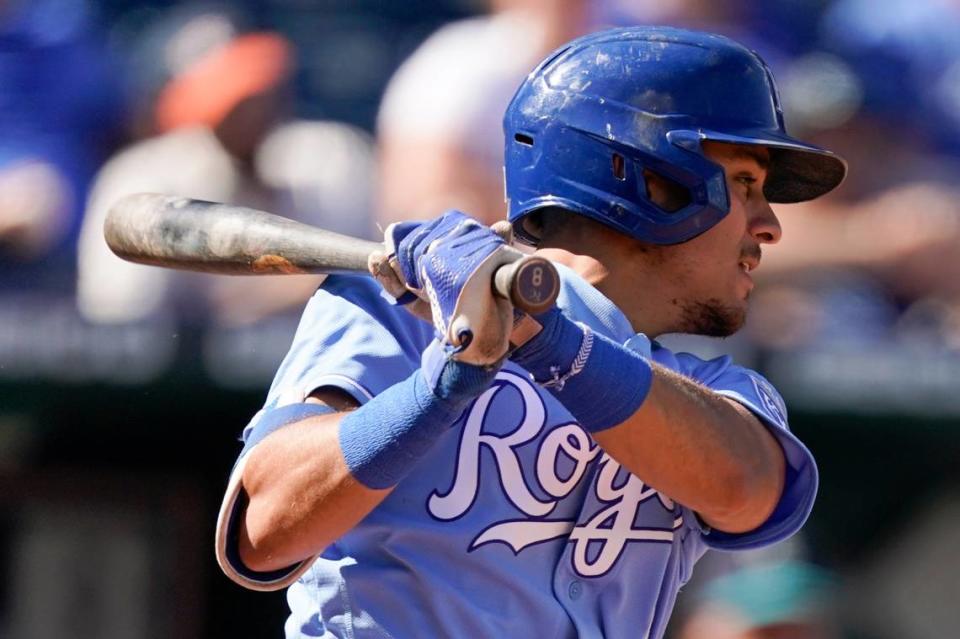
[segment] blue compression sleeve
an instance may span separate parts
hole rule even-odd
[[[455,422],[473,399],[490,385],[497,372],[495,368],[487,368],[448,360],[432,372],[418,370],[405,380],[389,388],[358,409],[344,416],[339,424],[339,443],[348,467],[357,480],[369,488],[384,489],[396,485],[432,445],[437,438]]]
[[[543,326],[542,332],[513,352],[510,358],[531,373],[536,381],[551,391],[588,432],[598,432],[620,424],[639,409],[649,392],[652,382],[652,370],[648,361],[637,353],[566,318],[555,308],[537,318]]]

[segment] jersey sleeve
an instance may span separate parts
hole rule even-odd
[[[430,325],[415,318],[404,309],[387,302],[381,295],[380,288],[371,278],[350,276],[329,276],[308,303],[290,349],[279,368],[267,397],[266,408],[302,400],[314,390],[323,386],[335,386],[347,392],[362,404],[383,390],[406,377],[420,365],[420,355],[433,336]]]
[[[781,396],[768,380],[754,371],[733,364],[728,356],[705,362],[692,357],[684,363],[684,353],[677,356],[687,374],[719,394],[740,403],[756,415],[778,442],[783,450],[786,464],[785,484],[780,500],[771,516],[759,527],[746,533],[732,534],[710,529],[702,524],[697,524],[703,534],[703,541],[711,548],[727,550],[742,550],[758,548],[784,540],[798,531],[806,521],[812,509],[818,486],[818,472],[812,453],[789,429],[786,408]],[[692,512],[688,520],[699,522]]]
[[[275,377],[264,406],[242,431],[243,448],[232,471],[218,518],[215,543],[217,560],[225,574],[238,584],[253,590],[275,590],[288,586],[312,565],[315,557],[276,571],[260,572],[247,568],[240,559],[238,549],[239,521],[248,501],[240,482],[248,453],[266,436],[290,422],[275,418],[281,411],[303,401],[317,388],[332,386],[345,391],[362,404],[380,392],[409,376],[420,364],[420,354],[432,337],[432,327],[382,298],[378,285],[370,277],[330,276],[307,304],[291,346]],[[337,554],[332,547],[325,554]]]

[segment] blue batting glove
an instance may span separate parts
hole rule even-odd
[[[512,308],[509,301],[494,296],[491,282],[496,269],[521,257],[519,252],[507,246],[503,239],[489,228],[458,211],[451,211],[436,219],[425,223],[404,222],[387,227],[385,240],[409,289],[430,303],[433,322],[440,340],[452,357],[471,364],[488,365],[499,362],[507,352],[512,321]]]

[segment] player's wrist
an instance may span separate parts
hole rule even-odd
[[[561,384],[562,380],[575,369],[575,362],[585,345],[588,335],[584,328],[563,315],[559,309],[555,307],[535,318],[542,327],[540,332],[510,353],[510,359],[525,368],[539,384],[547,386]]]
[[[653,370],[649,361],[639,354],[602,335],[594,333],[582,367],[576,374],[568,377],[561,388],[554,389],[554,393],[577,420],[588,432],[595,433],[619,425],[631,417],[642,406],[650,391],[653,379]]]
[[[650,363],[640,355],[599,334],[593,333],[587,326],[568,320],[557,308],[537,318],[544,327],[541,333],[513,352],[511,359],[526,369],[537,383],[547,388],[556,396],[588,432],[599,432],[622,423],[637,411],[646,399],[652,383],[653,372]]]
[[[465,405],[489,387],[500,368],[499,364],[487,365],[477,365],[454,359],[449,349],[446,348],[436,339],[425,350],[421,359],[421,371],[428,386],[437,399],[446,403],[452,407]]]
[[[424,352],[421,368],[405,380],[385,390],[360,408],[341,417],[339,428],[339,441],[344,459],[353,476],[361,483],[370,489],[385,489],[394,486],[405,477],[434,444],[436,440],[456,422],[472,400],[490,386],[499,367],[476,366],[452,359],[439,342],[435,342]]]
[[[384,391],[356,410],[345,415],[340,419],[338,437],[341,451],[347,467],[358,482],[371,489],[388,489],[399,483],[434,444],[437,438],[453,424],[464,409],[460,402],[439,398],[428,385],[419,369],[409,377]]]

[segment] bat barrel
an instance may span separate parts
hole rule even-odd
[[[323,230],[259,210],[160,194],[142,193],[128,196],[118,201],[109,211],[104,228],[105,238],[112,251],[126,260],[167,267],[224,274],[248,274],[366,272],[369,253],[383,248],[381,244]]]

